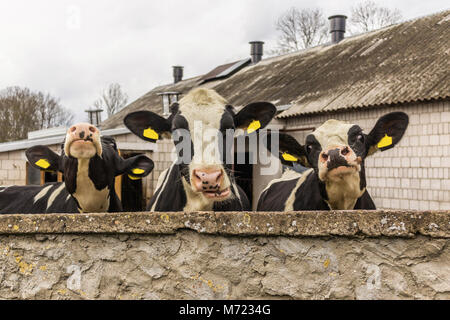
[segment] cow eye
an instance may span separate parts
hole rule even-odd
[[[361,142],[364,142],[364,136],[361,134],[360,133],[357,137],[357,140]]]
[[[309,154],[311,152],[313,147],[311,146],[313,145],[308,145],[307,144],[306,149]]]

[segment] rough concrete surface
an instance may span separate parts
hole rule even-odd
[[[450,299],[450,283],[449,212],[409,212],[396,216],[391,212],[375,212],[363,212],[299,213],[280,214],[276,213],[198,213],[191,215],[180,213],[156,214],[63,215],[45,216],[4,215],[0,217],[0,299],[7,299],[432,299]],[[26,226],[40,226],[41,233]]]

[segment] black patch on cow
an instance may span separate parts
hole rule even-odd
[[[365,135],[362,131],[361,127],[357,126],[359,125],[354,125],[349,129],[348,134],[348,144],[357,156],[359,156],[364,159],[367,153],[366,146],[367,135]]]
[[[190,161],[191,161],[194,155],[194,146],[190,135],[189,126],[187,119],[180,113],[173,117],[172,126],[172,135],[173,141],[176,147],[181,143],[185,143],[184,139],[190,139],[190,143],[191,145],[189,157]],[[183,153],[187,151],[185,148],[176,148],[179,149],[178,158],[180,159],[184,158],[185,154]],[[178,131],[179,129],[186,130],[185,133],[187,132],[188,136],[183,135]]]
[[[74,198],[70,196],[68,200],[65,199],[70,195],[64,187],[51,206],[47,210],[47,205],[49,197],[55,190],[61,186],[62,182],[57,183],[49,183],[42,186],[12,186],[4,189],[0,194],[0,214],[9,214],[13,213],[32,214],[47,212],[48,213],[71,213],[78,212],[76,203]],[[49,186],[52,186],[43,197],[35,202],[34,201],[35,196],[45,188]]]
[[[165,184],[166,188],[162,188],[164,185],[164,181],[160,188],[155,194],[147,206],[147,210],[150,211],[159,195],[158,203],[157,201],[155,208],[155,211],[183,211],[184,207],[186,206],[187,200],[186,194],[181,179],[180,165],[174,165],[169,168],[170,172],[165,180]]]
[[[376,207],[374,203],[367,190],[366,190],[360,198],[359,197],[354,207],[354,210],[376,210]]]
[[[307,210],[331,210],[325,201],[327,198],[325,191],[325,198],[321,189],[324,185],[320,180],[315,172],[310,174],[296,191],[295,200],[293,206],[294,211]]]
[[[97,154],[92,158],[90,159],[89,164],[89,172],[88,174],[94,185],[97,190],[101,190],[108,186],[111,175],[114,176],[114,174],[105,164],[105,160],[101,159]],[[114,178],[112,181],[114,182]]]
[[[298,182],[299,178],[290,180],[282,181],[274,183],[266,190],[262,193],[258,202],[257,211],[284,211],[287,200]]]
[[[305,152],[306,152],[309,164],[317,171],[318,166],[318,162],[319,156],[322,151],[322,147],[321,145],[314,135],[311,134],[306,137]]]
[[[233,197],[228,200],[217,202],[214,203],[213,207],[213,211],[223,211],[221,212],[230,211],[247,211],[251,210],[250,205],[250,203],[245,193],[242,188],[238,185],[236,185],[241,200],[238,198],[232,185],[230,188],[233,195]]]
[[[71,157],[64,156],[62,160],[63,162],[63,166],[65,169],[63,173],[67,191],[72,194],[76,192],[76,189],[77,185],[76,180],[78,168],[78,159]]]
[[[256,120],[260,121],[261,127],[262,128],[266,127],[275,115],[276,111],[276,107],[272,104],[268,102],[256,102],[247,105],[238,112],[234,117],[235,128],[247,128],[252,121]]]
[[[329,158],[329,162],[328,160],[327,165],[328,170],[330,170],[343,166],[347,167],[349,166],[347,160],[343,157],[341,155],[340,149],[336,148],[336,149],[329,150],[327,154]]]

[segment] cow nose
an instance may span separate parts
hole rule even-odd
[[[342,146],[344,147],[340,147],[327,150],[323,152],[322,151],[321,157],[324,162],[327,161],[332,161],[341,156],[345,158],[350,152],[350,150],[348,146]]]
[[[193,172],[193,185],[196,190],[204,192],[211,191],[219,191],[223,180],[223,170],[210,170],[194,169]]]
[[[323,162],[329,169],[334,168],[340,166],[344,166],[348,165],[348,156],[350,156],[351,152],[350,148],[347,146],[340,146],[338,147],[334,147],[323,151],[320,156],[321,162]]]
[[[91,136],[99,130],[95,127],[89,124],[85,123],[79,123],[70,127],[69,132],[75,139],[85,139],[89,137],[93,137]]]

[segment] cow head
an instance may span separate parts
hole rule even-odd
[[[34,167],[41,170],[58,171],[63,172],[66,189],[76,199],[80,210],[86,212],[97,210],[106,211],[103,204],[109,199],[109,193],[114,191],[114,179],[117,175],[128,174],[130,178],[135,179],[147,176],[152,170],[154,165],[152,160],[143,155],[139,155],[125,160],[119,155],[114,138],[100,135],[100,131],[93,125],[86,123],[80,123],[69,127],[65,139],[61,147],[61,155],[57,154],[46,146],[38,145],[27,149],[26,154],[29,163]],[[105,195],[108,199],[96,199],[96,196]],[[92,197],[83,196],[90,193]],[[100,204],[97,209],[95,203]]]
[[[339,188],[350,180],[357,181],[359,188],[356,192],[362,193],[366,186],[364,167],[364,159],[378,151],[384,151],[394,147],[401,139],[409,123],[408,116],[402,112],[394,112],[382,116],[377,122],[369,134],[365,134],[360,126],[336,120],[327,121],[306,137],[305,145],[301,145],[290,135],[279,133],[279,152],[278,156],[284,165],[291,166],[295,163],[314,169],[320,180],[328,186],[334,185]],[[272,143],[267,143],[269,149]]]
[[[229,199],[231,195],[230,187],[233,179],[231,172],[231,163],[225,159],[231,152],[232,144],[225,141],[228,134],[238,128],[243,129],[246,134],[251,134],[266,126],[272,119],[277,109],[270,103],[260,102],[247,105],[236,114],[233,107],[227,104],[226,100],[213,90],[199,88],[191,91],[177,103],[173,104],[171,108],[171,115],[166,119],[150,111],[139,111],[127,115],[124,120],[125,125],[135,134],[146,141],[155,142],[162,137],[172,137],[177,148],[178,154],[178,163],[181,167],[182,179],[188,192],[192,192],[198,195],[202,195],[206,201],[223,201]],[[181,142],[184,147],[179,149]]]

